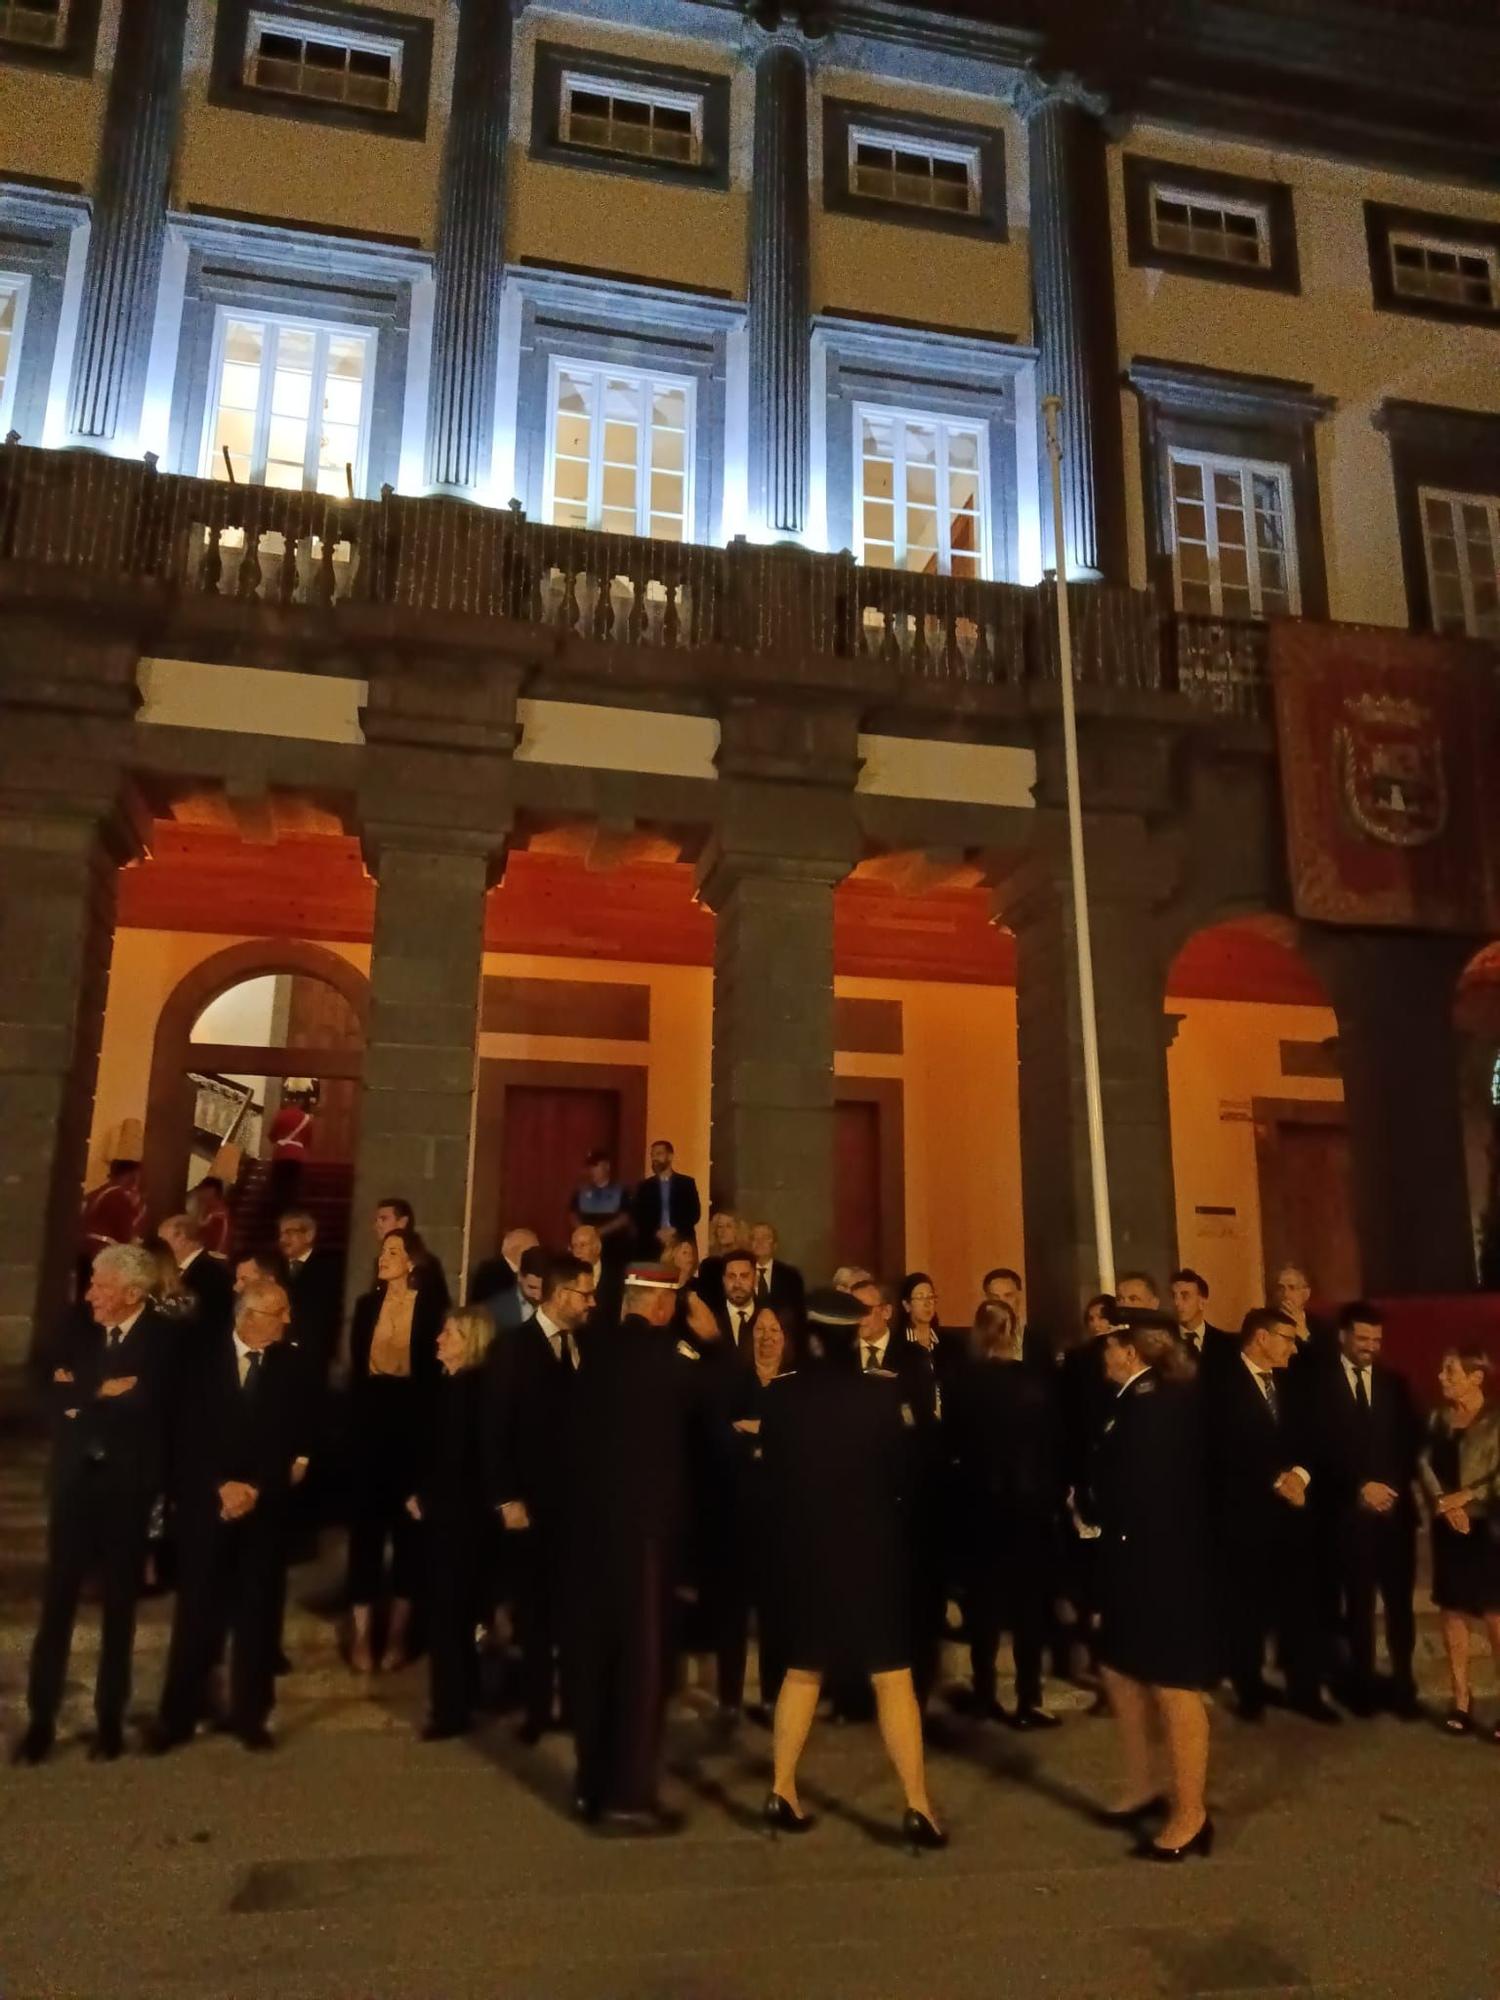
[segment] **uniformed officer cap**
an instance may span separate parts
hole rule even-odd
[[[677,1290],[680,1284],[679,1273],[672,1267],[656,1262],[633,1262],[627,1268],[625,1276],[626,1288],[660,1290]]]
[[[1180,1330],[1174,1316],[1158,1308],[1116,1306],[1111,1319],[1111,1331],[1129,1333],[1155,1331],[1177,1335]]]
[[[807,1320],[812,1324],[833,1327],[853,1327],[859,1325],[866,1316],[867,1308],[851,1294],[830,1286],[814,1289],[807,1297],[805,1312]]]

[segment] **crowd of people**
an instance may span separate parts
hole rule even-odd
[[[318,1245],[315,1218],[294,1204],[279,1216],[276,1247],[228,1263],[228,1210],[212,1186],[145,1244],[138,1204],[89,1197],[86,1293],[38,1355],[53,1422],[48,1562],[17,1762],[50,1755],[81,1584],[98,1575],[103,1627],[91,1756],[122,1753],[137,1600],[149,1574],[176,1589],[169,1652],[149,1748],[164,1755],[216,1722],[257,1752],[270,1749],[289,1560],[335,1522],[347,1529],[347,1666],[361,1677],[426,1652],[432,1740],[466,1733],[505,1660],[524,1746],[565,1725],[575,1738],[575,1810],[590,1825],[658,1831],[661,1724],[682,1652],[713,1657],[719,1730],[754,1722],[773,1730],[768,1831],[804,1832],[798,1768],[820,1704],[846,1720],[874,1716],[905,1797],[904,1838],[916,1850],[946,1842],[927,1790],[924,1745],[940,1696],[971,1718],[1033,1733],[1058,1727],[1044,1669],[1090,1686],[1118,1725],[1122,1780],[1102,1815],[1157,1861],[1210,1853],[1207,1694],[1226,1682],[1244,1725],[1283,1705],[1324,1726],[1377,1711],[1417,1718],[1415,1594],[1420,1511],[1431,1518],[1432,1580],[1452,1673],[1444,1729],[1478,1735],[1469,1682],[1469,1627],[1481,1622],[1500,1661],[1500,1418],[1484,1353],[1448,1352],[1425,1424],[1404,1377],[1381,1361],[1381,1311],[1359,1300],[1320,1320],[1305,1273],[1289,1265],[1235,1333],[1209,1322],[1209,1285],[1192,1269],[1173,1272],[1165,1307],[1149,1274],[1127,1271],[1060,1339],[1028,1322],[1020,1274],[998,1265],[952,1325],[926,1272],[892,1284],[848,1265],[815,1286],[781,1257],[774,1228],[715,1212],[700,1259],[698,1190],[659,1141],[644,1181],[627,1190],[602,1154],[587,1161],[565,1250],[518,1226],[471,1275],[460,1307],[407,1202],[383,1200],[373,1215],[374,1267],[344,1326],[344,1261]],[[969,1685],[939,1688],[943,1638],[967,1637]],[[996,1659],[1010,1635],[1015,1698],[1002,1706]],[[759,1700],[745,1704],[752,1632]],[[1383,1615],[1386,1670],[1377,1674],[1376,1609]]]

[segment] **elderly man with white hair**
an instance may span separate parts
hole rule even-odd
[[[115,1245],[96,1254],[85,1300],[66,1321],[43,1361],[52,1416],[47,1566],[28,1684],[29,1727],[15,1748],[13,1762],[40,1764],[52,1749],[79,1598],[86,1576],[98,1575],[101,1600],[101,1645],[95,1695],[97,1727],[89,1756],[111,1762],[123,1749],[123,1721],[129,1694],[137,1606],[151,1505],[162,1477],[164,1411],[173,1326],[149,1301],[157,1276],[154,1258],[139,1245]]]

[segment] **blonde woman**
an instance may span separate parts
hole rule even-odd
[[[1471,1709],[1469,1645],[1471,1622],[1484,1624],[1493,1656],[1500,1665],[1500,1407],[1486,1399],[1495,1370],[1490,1358],[1477,1348],[1446,1352],[1437,1377],[1443,1406],[1434,1412],[1420,1462],[1421,1479],[1432,1503],[1432,1594],[1438,1608],[1450,1670],[1452,1702],[1442,1722],[1452,1735],[1474,1733]],[[1500,1726],[1491,1735],[1500,1743]]]
[[[494,1334],[493,1319],[481,1308],[451,1311],[437,1338],[440,1377],[428,1409],[429,1422],[418,1489],[407,1502],[408,1514],[423,1523],[426,1539],[427,1631],[430,1678],[430,1713],[423,1740],[443,1740],[466,1734],[471,1725],[477,1666],[475,1631],[484,1614],[484,1586],[493,1525],[484,1497],[482,1451],[484,1360]]]

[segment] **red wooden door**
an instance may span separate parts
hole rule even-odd
[[[859,1265],[878,1275],[885,1275],[883,1264],[879,1106],[873,1101],[841,1098],[835,1104],[834,1159],[835,1263]]]
[[[531,1227],[547,1248],[566,1248],[569,1232],[569,1201],[583,1177],[583,1162],[590,1151],[602,1148],[617,1159],[621,1101],[614,1090],[524,1085],[506,1086],[503,1112],[500,1228]]]
[[[1273,1281],[1277,1265],[1291,1261],[1303,1267],[1311,1278],[1316,1304],[1323,1310],[1358,1296],[1361,1286],[1359,1252],[1353,1210],[1351,1158],[1347,1128],[1337,1121],[1317,1122],[1277,1118],[1271,1144],[1261,1151],[1261,1193],[1268,1287]]]

